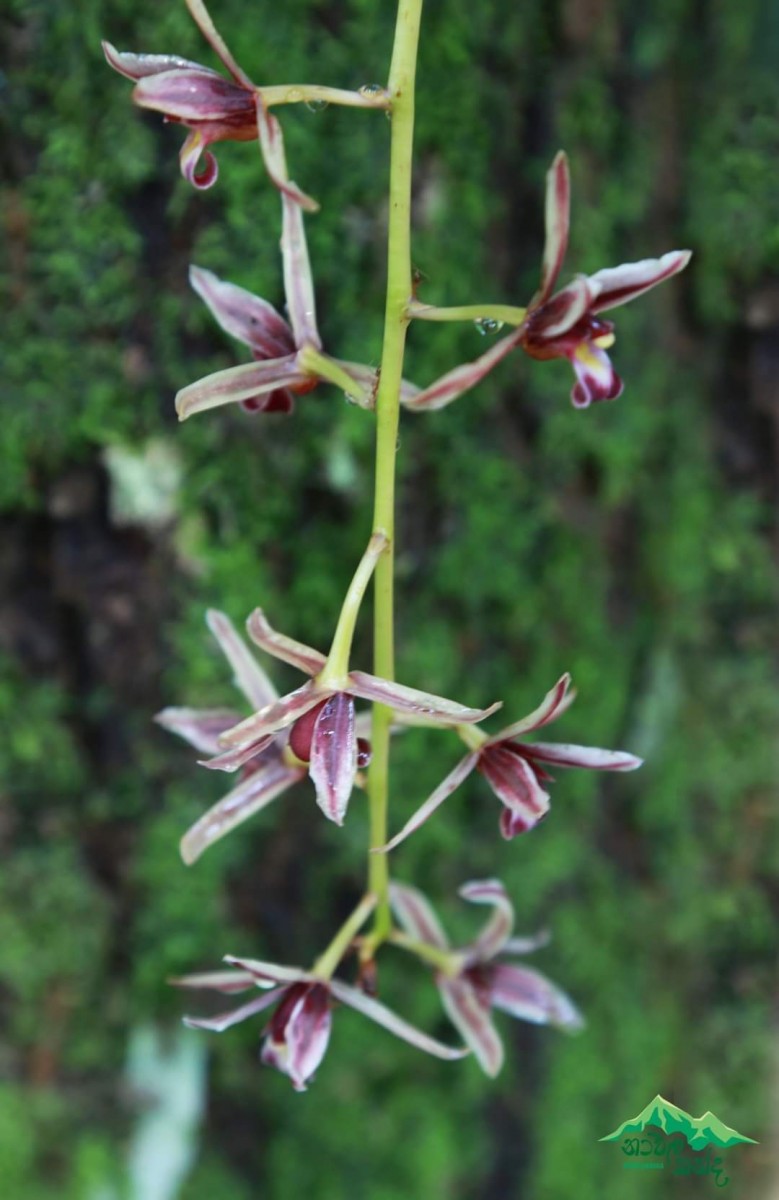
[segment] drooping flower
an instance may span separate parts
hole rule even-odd
[[[182,124],[190,130],[180,152],[181,171],[185,179],[199,189],[211,188],[218,178],[218,164],[208,147],[220,141],[247,141],[258,138],[268,174],[276,186],[298,204],[314,212],[319,206],[287,178],[280,124],[265,108],[261,92],[238,65],[214,26],[203,0],[186,0],[187,6],[199,29],[231,76],[229,80],[212,69],[173,55],[156,55],[119,52],[108,42],[101,43],[107,61],[117,72],[134,81],[133,100],[138,106],[162,113],[167,121]]]
[[[549,812],[550,798],[543,785],[554,781],[546,769],[546,765],[624,772],[637,769],[642,763],[641,759],[629,753],[568,744],[529,742],[522,740],[522,736],[545,726],[563,714],[574,700],[576,691],[570,690],[570,675],[565,674],[532,713],[490,737],[476,730],[463,731],[464,738],[473,747],[383,850],[393,849],[423,824],[474,770],[478,770],[486,779],[495,795],[505,806],[500,819],[500,830],[505,839],[510,839],[533,828]]]
[[[193,864],[208,847],[266,806],[306,776],[306,768],[290,753],[285,732],[281,732],[258,745],[256,753],[244,762],[239,784],[213,806],[187,831],[180,843],[181,856],[187,864]],[[235,682],[251,707],[256,709],[275,702],[279,694],[227,616],[215,610],[207,612],[208,626],[233,670]],[[202,753],[214,755],[219,753],[219,737],[241,719],[241,713],[227,709],[202,710],[169,706],[156,716],[156,721],[165,728],[182,737]]]
[[[321,809],[332,821],[342,825],[360,761],[354,699],[383,704],[400,714],[424,718],[425,722],[449,726],[479,722],[497,709],[497,704],[485,709],[476,709],[360,671],[349,671],[331,678],[328,659],[320,652],[273,630],[261,609],[254,610],[247,623],[248,635],[259,648],[311,676],[310,680],[285,697],[259,707],[259,711],[220,736],[219,744],[227,748],[204,765],[232,772],[249,761],[282,730],[289,730],[289,746],[297,758],[307,763]]]
[[[503,1063],[504,1055],[503,1044],[491,1017],[491,1008],[497,1008],[519,1019],[575,1031],[584,1026],[581,1016],[568,996],[537,971],[498,961],[499,957],[528,953],[547,943],[548,937],[544,934],[529,938],[513,938],[514,910],[502,883],[496,879],[466,883],[458,893],[469,902],[491,904],[495,910],[474,942],[452,951],[438,918],[425,896],[415,888],[395,883],[390,886],[391,905],[396,918],[409,939],[440,952],[441,967],[436,970],[435,980],[446,1012],[488,1076],[496,1076]]]
[[[590,276],[580,275],[558,292],[554,291],[568,245],[570,213],[570,181],[566,154],[558,152],[547,175],[545,215],[546,236],[539,289],[531,301],[516,329],[498,342],[476,361],[455,368],[425,389],[403,400],[407,408],[419,411],[440,409],[476,385],[517,346],[536,359],[568,358],[577,376],[570,397],[575,407],[585,408],[594,402],[618,398],[624,386],[606,351],[615,343],[613,322],[603,319],[600,314],[632,300],[684,270],[692,254],[687,250],[670,251],[658,259],[647,259],[601,270]]]
[[[333,1004],[338,1001],[357,1010],[397,1036],[429,1054],[444,1060],[455,1060],[465,1056],[466,1050],[448,1046],[425,1034],[374,998],[338,979],[320,977],[311,972],[259,961],[228,956],[225,960],[234,970],[191,975],[172,981],[180,986],[209,989],[230,994],[254,988],[262,989],[261,995],[236,1009],[211,1018],[184,1017],[185,1024],[193,1028],[221,1032],[276,1005],[275,1010],[264,1031],[261,1061],[289,1076],[296,1091],[303,1091],[323,1059],[330,1038]]]

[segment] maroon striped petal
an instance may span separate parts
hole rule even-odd
[[[325,655],[310,647],[274,630],[268,622],[262,609],[257,607],[247,620],[247,630],[251,639],[258,647],[274,657],[312,676],[317,675],[324,667],[327,660]]]
[[[500,731],[488,739],[488,745],[495,745],[518,737],[522,734],[533,731],[555,720],[565,712],[575,699],[576,693],[573,689],[569,690],[571,682],[571,675],[566,672],[546,695],[539,706],[527,716]]]
[[[229,748],[234,747],[240,750],[244,747],[292,725],[298,718],[332,694],[330,689],[322,687],[309,680],[299,688],[259,711],[222,735],[221,744]]]
[[[339,980],[332,980],[331,989],[334,996],[341,1001],[360,1012],[395,1035],[434,1057],[449,1061],[460,1059],[468,1053],[466,1049],[448,1046],[431,1037],[399,1016],[380,1002],[361,991],[343,983]]]
[[[181,737],[200,752],[213,755],[219,752],[219,737],[240,720],[239,714],[225,709],[200,710],[183,707],[167,707],[154,717],[155,722],[167,730]]]
[[[635,770],[642,765],[643,760],[626,752],[612,751],[597,748],[566,744],[535,743],[523,745],[522,752],[533,762],[537,760],[552,763],[564,767],[579,767],[591,769],[623,772]]]
[[[190,14],[206,40],[235,80],[243,86],[250,89],[254,86],[249,78],[238,65],[214,25],[203,0],[185,0]]]
[[[317,802],[327,817],[338,825],[342,825],[353,787],[357,768],[357,746],[354,701],[351,695],[339,691],[327,699],[318,715],[312,734],[309,772],[315,787]]]
[[[516,752],[506,745],[488,747],[482,750],[477,768],[485,777],[496,795],[506,807],[507,813],[502,814],[501,827],[504,837],[510,838],[533,828],[549,811],[550,799],[538,782],[532,767]]]
[[[200,190],[206,190],[216,183],[218,176],[218,164],[216,158],[206,149],[207,143],[205,138],[200,130],[196,129],[190,132],[182,146],[179,155],[181,175],[193,186]],[[200,164],[201,156],[203,160],[202,167]]]
[[[409,936],[418,941],[445,950],[449,947],[448,940],[434,910],[422,892],[415,888],[393,882],[390,886],[390,901],[393,912],[401,927]]]
[[[279,358],[245,364],[214,373],[180,390],[175,399],[176,411],[181,421],[197,413],[232,403],[253,399],[257,396],[282,388],[291,387],[308,381],[309,376],[298,368],[296,355],[290,354]]]
[[[355,671],[348,674],[352,694],[366,700],[382,704],[402,714],[419,717],[423,723],[450,725],[479,722],[494,713],[502,705],[498,701],[486,709],[470,708],[459,703],[362,672]]]
[[[276,187],[291,200],[305,210],[311,212],[317,212],[320,206],[315,200],[308,196],[288,177],[281,126],[276,118],[268,112],[263,103],[261,93],[256,94],[256,114],[260,148],[268,175]]]
[[[541,275],[541,286],[536,304],[544,303],[551,294],[561,269],[567,249],[570,217],[570,182],[567,157],[561,150],[556,156],[547,174],[546,185],[545,224],[546,235]]]
[[[297,968],[269,962],[226,955],[223,961],[236,967],[242,972],[247,973],[252,976],[256,985],[264,988],[277,984],[290,984],[319,981],[310,973]]]
[[[233,1010],[208,1018],[183,1017],[183,1023],[190,1028],[217,1032],[221,1032],[263,1011],[277,1002],[287,989],[283,988],[276,988],[264,994]]]
[[[580,1013],[568,996],[537,971],[506,964],[495,964],[489,970],[489,996],[491,1004],[517,1018],[539,1024],[551,1024],[571,1030],[581,1029],[584,1023]]]
[[[322,344],[317,327],[313,281],[304,226],[303,211],[299,202],[282,190],[282,229],[281,244],[286,302],[295,343],[298,348],[308,344],[320,349]]]
[[[126,78],[137,81],[145,77],[177,69],[189,69],[218,77],[218,73],[189,60],[172,55],[139,54],[128,52],[119,52],[109,41],[103,40],[101,44],[105,57],[111,67]]]
[[[220,770],[228,772],[233,772],[249,764],[270,747],[274,739],[273,734],[269,734],[254,740],[250,740],[220,753],[208,759],[198,760],[198,764],[212,770]],[[225,735],[220,735],[220,745],[222,739]]]
[[[477,752],[472,752],[463,758],[406,823],[400,831],[384,847],[374,848],[374,852],[387,852],[393,849],[419,828],[446,799],[454,792],[477,765],[479,756]]]
[[[192,265],[189,270],[189,280],[192,287],[204,302],[222,329],[251,348],[258,356],[259,360],[279,358],[294,353],[295,344],[290,327],[271,304],[238,286],[222,280],[211,271]]]
[[[477,990],[466,977],[461,976],[453,979],[439,977],[438,986],[445,1011],[467,1044],[474,1053],[480,1065],[487,1075],[493,1077],[497,1075],[503,1063],[504,1055],[502,1042],[490,1016],[489,1008]]]
[[[494,910],[478,937],[461,950],[467,966],[491,960],[502,951],[512,932],[514,923],[514,908],[503,885],[499,880],[489,880],[469,882],[459,889],[460,896],[472,903],[481,903],[493,905]]]
[[[233,670],[235,683],[252,706],[257,709],[263,708],[278,699],[278,694],[270,680],[253,655],[227,615],[217,610],[211,609],[206,612],[206,619],[208,626]]]
[[[598,290],[587,277],[579,276],[533,312],[528,320],[528,336],[539,341],[553,341],[566,333],[590,311]]]
[[[252,93],[216,73],[198,66],[194,66],[147,74],[137,82],[132,95],[133,101],[140,107],[160,112],[173,119],[187,123],[210,122],[229,125],[223,136],[230,137],[240,130],[244,136],[253,136],[256,120]]]
[[[457,367],[441,377],[425,389],[412,391],[411,384],[401,395],[401,401],[407,409],[417,412],[422,411],[435,411],[443,408],[477,385],[484,378],[520,343],[524,330],[524,325],[519,328],[493,345],[487,352],[474,361]]]
[[[589,340],[580,344],[570,356],[570,361],[574,369],[576,380],[571,393],[571,401],[576,408],[588,408],[592,403],[616,399],[621,395],[624,385],[605,350]]]
[[[688,265],[692,252],[688,250],[677,250],[665,254],[660,259],[648,259],[596,272],[589,280],[598,287],[598,295],[592,306],[592,311],[596,313],[627,303],[680,272]]]
[[[249,971],[230,970],[194,973],[186,976],[170,978],[167,982],[173,986],[188,988],[199,988],[213,990],[226,994],[239,993],[258,986],[255,976]]]
[[[272,1066],[289,1076],[296,1091],[305,1091],[307,1083],[320,1065],[329,1043],[332,1021],[329,988],[320,983],[298,985],[288,989],[270,1023],[261,1054],[261,1061],[266,1065]]]
[[[262,809],[304,777],[305,773],[302,768],[289,767],[280,759],[254,772],[213,806],[189,829],[180,842],[181,857],[187,865],[191,865],[215,842]]]

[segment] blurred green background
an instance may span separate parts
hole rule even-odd
[[[193,261],[282,304],[277,199],[250,144],[218,147],[221,176],[213,191],[196,195],[177,174],[181,132],[131,108],[129,85],[105,67],[98,42],[213,62],[180,2],[6,0],[0,22],[7,73],[0,78],[5,359],[0,484],[2,867],[0,874],[0,1170],[4,1200],[289,1200],[501,1197],[546,1200],[706,1194],[712,1183],[637,1176],[598,1140],[660,1093],[695,1114],[707,1109],[762,1144],[729,1152],[732,1196],[768,1197],[777,1185],[776,923],[779,892],[771,735],[775,726],[775,467],[779,397],[779,9],[768,0],[663,0],[644,9],[625,0],[427,0],[420,60],[414,255],[429,302],[525,301],[535,288],[541,250],[543,174],[559,146],[571,155],[574,218],[567,274],[692,246],[689,272],[619,315],[615,363],[628,384],[620,402],[580,414],[569,406],[570,368],[516,357],[447,412],[402,422],[398,643],[401,680],[475,704],[502,697],[509,720],[528,711],[564,669],[572,671],[580,698],[559,729],[560,739],[632,749],[649,759],[636,776],[561,774],[545,825],[509,845],[497,836],[498,804],[477,776],[392,860],[401,879],[426,885],[455,937],[469,937],[478,916],[455,898],[464,879],[498,874],[515,897],[520,931],[549,926],[554,941],[533,959],[582,1005],[589,1027],[576,1039],[499,1018],[509,1064],[494,1084],[468,1063],[430,1061],[349,1012],[339,1013],[329,1054],[306,1095],[257,1063],[258,1021],[219,1037],[178,1030],[181,1011],[197,1004],[166,986],[166,976],[215,965],[225,952],[307,963],[350,909],[362,887],[366,805],[356,793],[344,831],[322,820],[305,785],[185,869],[176,854],[179,835],[226,788],[149,719],[162,705],[233,703],[228,674],[204,627],[204,608],[217,605],[239,622],[259,602],[279,628],[323,648],[370,525],[373,422],[326,388],[301,401],[291,420],[220,410],[176,427],[171,398],[181,385],[247,357],[219,331],[185,280]],[[282,114],[292,173],[324,206],[308,226],[325,345],[341,357],[376,363],[380,346],[389,125],[380,113],[299,110]],[[360,86],[386,77],[394,4],[363,0],[213,0],[213,17],[255,80]],[[395,745],[393,829],[456,761],[459,746],[444,734],[409,733]],[[474,327],[413,327],[406,374],[421,384],[487,347]],[[434,1033],[450,1036],[426,974],[391,952],[382,971],[382,997]],[[368,621],[358,634],[360,664],[369,665]]]

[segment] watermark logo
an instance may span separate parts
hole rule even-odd
[[[613,1142],[619,1144],[624,1168],[638,1170],[665,1170],[676,1176],[709,1176],[716,1187],[725,1187],[730,1180],[725,1168],[725,1150],[737,1144],[756,1144],[754,1139],[742,1135],[708,1111],[696,1118],[658,1094],[637,1116],[624,1122],[612,1133],[600,1139],[601,1142]]]

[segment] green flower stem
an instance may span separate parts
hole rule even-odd
[[[495,321],[503,325],[520,326],[525,319],[527,312],[526,308],[497,304],[458,306],[454,307],[439,307],[425,304],[412,300],[406,309],[411,318],[433,321]]]
[[[488,740],[488,735],[484,731],[479,729],[472,725],[464,724],[460,724],[455,727],[457,733],[461,739],[471,751],[479,750],[484,743]]]
[[[413,954],[424,961],[429,963],[448,976],[453,976],[458,973],[462,965],[461,956],[451,951],[419,941],[399,931],[393,931],[389,936],[389,942]]]
[[[365,592],[378,562],[389,546],[387,535],[381,529],[373,533],[352,579],[342,606],[326,665],[317,677],[318,682],[326,685],[341,686],[349,672],[349,660],[356,622]]]
[[[335,360],[317,350],[314,346],[307,344],[300,349],[297,356],[299,366],[312,375],[324,379],[343,390],[347,395],[362,407],[367,408],[371,407],[371,398],[368,392]]]
[[[391,145],[387,284],[384,333],[379,387],[376,400],[377,430],[374,515],[374,530],[385,530],[391,544],[377,565],[375,577],[374,630],[374,671],[380,678],[394,680],[394,527],[396,458],[403,360],[409,316],[407,310],[412,291],[410,235],[415,76],[422,0],[399,0],[388,88],[391,105]],[[373,709],[372,758],[368,778],[371,848],[386,844],[391,709],[377,704]],[[369,889],[378,898],[372,942],[374,949],[391,931],[388,855],[368,854]]]
[[[351,915],[341,927],[329,945],[314,963],[311,973],[324,980],[330,979],[356,935],[375,908],[377,901],[376,896],[368,893],[363,898]]]
[[[319,105],[332,104],[343,106],[376,109],[390,109],[390,102],[387,92],[383,89],[374,90],[370,87],[363,90],[354,91],[317,85],[291,85],[263,87],[260,90],[266,108],[285,104],[304,103]]]

